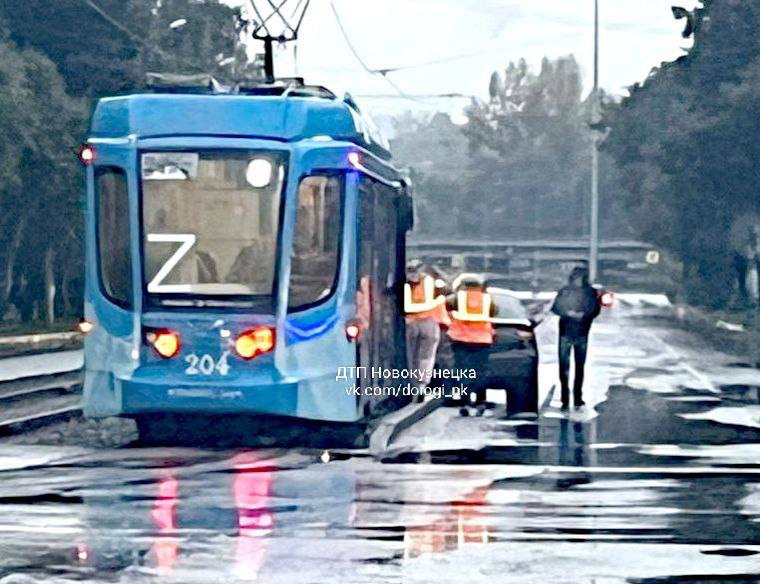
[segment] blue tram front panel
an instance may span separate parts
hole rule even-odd
[[[358,148],[345,142],[302,140],[294,143],[242,138],[186,137],[130,138],[95,138],[90,141],[96,152],[95,164],[87,167],[87,276],[85,317],[96,325],[85,341],[85,413],[90,416],[131,415],[153,412],[254,412],[339,421],[355,421],[359,416],[355,397],[347,392],[347,382],[336,379],[339,368],[356,365],[356,345],[346,338],[345,327],[356,315],[356,216],[359,178],[348,158]],[[252,359],[240,356],[250,350]]]

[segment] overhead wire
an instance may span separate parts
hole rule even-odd
[[[431,105],[417,99],[403,91],[399,86],[378,70],[373,69],[368,66],[356,49],[351,41],[342,21],[335,5],[334,0],[330,0],[330,5],[341,33],[346,44],[357,61],[366,72],[374,76],[379,76],[387,82],[400,96],[413,102],[419,103],[427,106]]]
[[[145,44],[142,38],[132,32],[119,22],[112,17],[99,6],[91,0],[83,0],[83,2],[100,15],[103,19],[122,32],[132,40],[141,44]]]
[[[157,47],[152,46],[145,42],[142,37],[134,33],[121,23],[108,14],[104,9],[99,6],[92,0],[82,0],[83,2],[110,24],[123,33],[131,40],[140,45],[153,52],[157,55],[163,58],[168,58],[167,54]]]
[[[291,18],[295,18],[298,14],[298,10],[303,2],[303,0],[298,0],[298,2],[295,7],[292,13],[291,14]]]
[[[455,92],[448,93],[441,93],[437,94],[433,93],[421,94],[411,94],[411,96],[420,99],[479,99],[477,95],[466,94]],[[395,93],[389,94],[375,93],[377,94],[356,94],[356,97],[380,99],[396,99],[403,97]]]
[[[298,0],[289,19],[285,14],[286,6],[290,0],[266,0],[271,11],[268,16],[264,17],[255,0],[248,0],[248,4],[252,9],[257,20],[254,23],[254,27],[253,34],[254,38],[262,39],[268,37],[275,40],[279,39],[286,40],[296,40],[307,11],[311,0]],[[275,35],[270,29],[268,23],[276,16],[285,29],[281,35]],[[261,30],[265,33],[264,37],[260,36]],[[289,35],[285,35],[286,31]]]
[[[489,49],[487,50],[483,50],[460,54],[424,62],[420,63],[375,69],[374,71],[381,74],[386,75],[389,73],[406,70],[422,68],[466,59],[487,54],[492,54],[495,49]]]
[[[293,51],[295,74],[297,78],[298,75],[298,40],[297,37],[294,41]],[[295,29],[297,34],[300,28],[311,0],[306,0],[306,2]],[[299,0],[290,17],[294,19],[299,15],[299,10],[304,1],[304,0]]]

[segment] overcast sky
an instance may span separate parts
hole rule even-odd
[[[446,62],[390,73],[390,77],[405,94],[464,93],[486,97],[490,74],[522,56],[537,67],[543,56],[575,55],[582,67],[586,89],[591,88],[593,71],[593,0],[333,0],[348,35],[362,59],[372,68],[422,64],[463,55],[468,56]],[[683,21],[674,21],[670,8],[675,3],[692,9],[697,0],[601,0],[601,38],[600,83],[609,93],[624,94],[626,86],[644,79],[653,66],[678,57],[691,42],[680,37]],[[341,94],[346,91],[358,96],[369,94],[395,94],[396,90],[381,78],[367,73],[352,54],[343,38],[328,0],[313,0],[301,31],[298,47],[298,72],[307,82],[324,85]],[[363,97],[356,100],[375,115],[400,113],[405,110],[445,110],[455,115],[466,105],[465,100],[442,100],[374,99]],[[292,48],[278,53],[278,75],[293,74]]]

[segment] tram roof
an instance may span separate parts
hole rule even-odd
[[[118,138],[133,135],[140,137],[210,135],[265,138],[291,142],[320,136],[354,143],[369,150],[386,161],[391,158],[387,145],[370,122],[351,101],[330,96],[259,95],[224,93],[164,93],[143,92],[103,98],[98,101],[91,121],[90,136],[94,138]]]

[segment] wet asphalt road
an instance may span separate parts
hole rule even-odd
[[[755,582],[760,571],[760,375],[733,357],[708,348],[669,322],[670,309],[619,305],[595,326],[587,391],[588,411],[564,416],[548,401],[538,422],[502,420],[499,405],[485,418],[460,418],[453,409],[442,408],[400,435],[391,452],[379,460],[362,451],[323,452],[316,449],[211,450],[125,446],[120,448],[0,444],[0,582],[342,582],[656,582],[707,581]],[[553,382],[555,323],[548,322],[541,331],[543,398]]]

